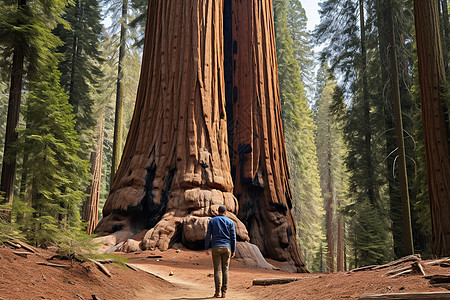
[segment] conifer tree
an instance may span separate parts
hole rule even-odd
[[[291,34],[290,24],[288,20],[289,0],[274,1],[274,18],[277,50],[278,74],[282,107],[282,116],[285,133],[285,139],[287,155],[290,168],[291,182],[293,192],[294,214],[296,219],[301,252],[310,266],[320,245],[321,235],[321,218],[323,211],[320,199],[320,192],[316,152],[314,141],[314,133],[315,127],[312,117],[312,113],[308,107],[304,86],[302,80],[299,62],[294,54],[295,44]],[[299,57],[299,61],[307,61],[309,57]],[[297,33],[305,36],[306,32]],[[296,53],[300,55],[300,51]]]
[[[40,72],[41,67],[57,61],[53,49],[60,45],[60,40],[50,32],[57,24],[63,21],[60,17],[67,2],[66,0],[44,1],[36,1],[28,2],[24,0],[13,1],[9,0],[1,0],[0,4],[2,11],[0,18],[0,41],[2,53],[0,65],[10,69],[10,85],[8,111],[5,139],[1,181],[0,186],[0,192],[6,193],[4,203],[12,203],[16,168],[16,154],[11,147],[17,139],[17,130],[23,83],[23,76],[25,73],[30,81],[34,75]],[[10,220],[10,213],[6,212],[3,218]]]
[[[41,246],[46,246],[59,243],[77,235],[81,229],[80,212],[81,204],[84,199],[83,186],[83,181],[87,172],[87,161],[80,159],[78,153],[80,146],[75,128],[75,117],[72,112],[72,107],[68,102],[68,96],[59,85],[60,74],[55,65],[49,67],[43,72],[38,81],[30,82],[30,90],[26,104],[25,119],[28,126],[20,132],[22,137],[17,146],[28,158],[24,167],[27,171],[26,184],[30,187],[29,192],[31,215],[24,219],[22,230],[29,241]]]
[[[319,167],[322,196],[326,210],[326,227],[328,246],[328,272],[334,272],[334,257],[336,257],[336,268],[339,272],[343,270],[343,249],[337,250],[339,244],[343,245],[343,216],[340,211],[346,204],[348,184],[344,160],[346,153],[346,146],[344,143],[343,128],[338,120],[332,113],[332,107],[336,84],[335,80],[328,80],[320,98],[317,104],[318,109],[316,119],[317,128],[316,143]],[[341,227],[338,226],[340,221]],[[336,248],[336,256],[334,253]]]
[[[94,96],[98,87],[98,82],[102,74],[100,70],[99,65],[103,62],[100,51],[100,41],[102,29],[99,2],[98,0],[76,0],[74,4],[67,7],[66,12],[63,17],[71,27],[69,28],[59,25],[54,33],[65,43],[57,50],[64,55],[59,65],[59,69],[61,72],[61,85],[69,96],[69,102],[72,106],[77,119],[77,133],[82,134],[84,130],[92,132],[97,119],[94,113],[96,106]]]

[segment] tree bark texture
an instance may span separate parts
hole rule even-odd
[[[436,1],[426,1],[414,0],[415,25],[417,40],[417,45],[422,116],[426,155],[428,189],[429,193],[432,229],[432,246],[433,254],[439,256],[450,256],[450,170],[448,136],[448,131],[445,121],[445,113],[444,102],[442,98],[442,88],[445,83],[445,74],[440,39],[438,16],[438,7]]]
[[[227,141],[227,124],[225,114],[224,78],[223,71],[222,1],[204,0],[151,0],[148,7],[148,16],[141,74],[134,114],[121,161],[107,201],[103,209],[103,217],[95,231],[101,235],[122,231],[127,237],[144,229],[149,229],[140,245],[144,249],[157,247],[166,251],[172,242],[179,240],[188,245],[202,247],[206,233],[206,225],[210,217],[216,214],[219,205],[227,206],[227,215],[235,222],[238,239],[248,241],[247,229],[237,218],[238,204],[233,192]]]
[[[231,144],[231,172],[235,183],[234,193],[238,199],[240,207],[239,217],[247,227],[252,242],[259,247],[264,256],[287,262],[291,267],[291,271],[306,271],[297,243],[295,222],[292,213],[291,193],[281,117],[281,109],[278,79],[272,8],[272,0],[256,1],[243,1],[231,0],[233,86],[232,95],[232,112],[229,116],[228,126],[232,132]]]
[[[390,84],[393,103],[394,117],[397,146],[398,164],[399,182],[400,188],[402,209],[403,249],[404,255],[414,254],[413,240],[411,223],[410,204],[408,180],[406,164],[405,147],[403,131],[402,111],[401,104],[397,58],[395,41],[391,1],[387,0],[386,3],[387,26],[389,50],[390,74]]]
[[[117,169],[121,160],[122,151],[123,131],[123,114],[124,92],[123,80],[124,78],[124,70],[123,66],[126,50],[127,28],[126,29],[128,14],[128,0],[122,0],[122,16],[121,20],[120,43],[119,47],[118,68],[116,96],[115,121],[114,129],[113,150],[111,170],[111,176],[110,181],[113,182]]]
[[[16,155],[14,151],[11,147],[13,143],[17,140],[18,136],[16,129],[19,121],[19,116],[21,101],[23,75],[24,61],[24,47],[20,42],[14,47],[11,72],[11,81],[8,108],[7,120],[5,136],[4,155],[2,165],[2,169],[0,187],[0,192],[4,199],[1,203],[12,203],[14,192],[14,184],[16,172]],[[0,211],[0,218],[9,222],[11,217],[10,211]],[[19,0],[19,7],[26,7],[26,0]]]
[[[90,162],[91,166],[91,183],[87,190],[88,198],[83,205],[82,212],[82,219],[88,224],[87,229],[87,234],[93,234],[96,226],[98,222],[98,213],[100,190],[101,177],[102,163],[103,149],[104,131],[104,116],[102,116],[101,120],[98,125],[97,134],[97,141],[95,151],[91,152]]]

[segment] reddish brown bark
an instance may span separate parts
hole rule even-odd
[[[438,18],[438,9],[436,1],[426,1],[414,0],[415,26],[417,38],[417,45],[422,116],[426,156],[428,188],[430,203],[432,230],[432,246],[433,254],[437,256],[450,256],[450,163],[449,159],[448,130],[445,120],[445,109],[442,97],[442,88],[446,81],[441,47]]]
[[[295,271],[306,271],[297,245],[295,224],[291,211],[291,194],[281,119],[271,1],[232,2],[231,9],[225,13],[232,26],[233,46],[228,50],[233,52],[233,69],[231,109],[233,117],[227,126],[225,107],[223,12],[223,2],[211,0],[149,1],[148,17],[141,75],[135,110],[123,155],[110,195],[103,210],[104,218],[95,230],[101,234],[113,234],[116,243],[144,229],[149,229],[139,247],[166,249],[175,241],[180,240],[186,245],[201,248],[209,218],[215,214],[218,206],[224,204],[229,210],[228,216],[236,222],[239,239],[249,240],[246,226],[235,216],[238,212],[238,199],[243,212],[239,215],[251,231],[251,241],[259,247],[265,256],[286,262],[284,269]],[[230,147],[232,154],[228,153],[227,127],[233,136]],[[124,248],[131,249],[134,243],[129,241]],[[230,172],[230,156],[235,170]],[[233,196],[233,178],[235,187]]]
[[[337,220],[338,218],[337,238],[337,252],[336,254],[337,258],[336,269],[337,267],[337,272],[343,272],[344,270],[344,246],[343,239],[344,235],[343,224],[342,216],[338,215]]]
[[[97,137],[97,143],[95,149],[91,154],[90,160],[91,166],[91,183],[86,193],[90,195],[83,205],[82,212],[82,218],[87,224],[87,234],[93,234],[95,227],[98,222],[98,215],[99,201],[100,189],[101,177],[102,163],[103,149],[104,127],[104,121],[102,116],[102,121],[98,124]]]
[[[4,152],[0,185],[0,196],[4,197],[0,204],[11,204],[13,200],[14,190],[14,186],[16,171],[16,154],[11,145],[17,140],[18,136],[16,129],[19,122],[19,116],[21,101],[24,66],[24,55],[25,57],[24,47],[21,42],[18,42],[15,47],[13,53],[11,72],[10,89],[5,137]],[[11,221],[11,213],[10,209],[0,210],[0,219],[9,222]],[[24,8],[26,5],[26,0],[18,0],[18,8]]]
[[[103,211],[104,217],[95,231],[104,234],[123,231],[127,237],[145,228],[149,229],[141,244],[142,248],[158,248],[165,251],[175,240],[182,240],[186,243],[202,243],[205,235],[205,226],[210,216],[215,214],[219,205],[225,205],[229,212],[228,216],[236,222],[239,239],[248,240],[247,230],[235,215],[239,206],[232,193],[233,189],[227,143],[227,129],[225,110],[223,66],[222,1],[204,0],[160,0],[149,2],[148,17],[141,74],[134,114],[120,165]],[[197,236],[186,236],[182,226],[190,227],[189,232],[198,232]]]
[[[244,221],[249,231],[251,242],[257,245],[265,256],[278,260],[285,261],[292,271],[306,271],[297,245],[295,222],[292,213],[291,192],[281,119],[281,112],[273,22],[272,5],[270,0],[254,1],[232,1],[232,9],[233,68],[232,118],[228,124],[233,128],[231,160],[235,186],[234,193],[238,199],[240,206],[239,218]]]

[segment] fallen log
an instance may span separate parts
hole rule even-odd
[[[94,263],[99,269],[101,271],[106,275],[109,277],[111,277],[111,274],[107,268],[97,261],[89,258],[88,260]]]
[[[13,253],[22,257],[28,258],[28,255],[34,254],[34,253],[22,251],[12,251]]]
[[[386,274],[386,275],[390,276],[388,275],[393,275],[406,270],[410,270],[412,267],[410,266],[406,266],[408,267],[404,267],[388,271]]]
[[[410,255],[388,263],[374,267],[373,270],[375,270],[389,267],[397,265],[405,262],[414,261],[419,261],[421,260],[420,255],[416,254],[418,255]]]
[[[34,253],[39,252],[31,246],[23,242],[19,241],[16,242],[23,248],[29,251]]]
[[[267,278],[265,279],[253,279],[253,285],[260,285],[264,286],[276,284],[284,284],[296,281],[303,278]]]
[[[446,257],[447,258],[443,258],[435,260],[424,262],[423,263],[423,264],[428,265],[438,265],[444,262],[446,262],[450,263],[450,258]]]
[[[400,299],[404,300],[411,299],[419,300],[438,299],[450,299],[450,292],[422,292],[420,293],[396,293],[384,294],[368,295],[364,295],[359,297],[360,300],[383,300]]]
[[[68,265],[56,264],[52,263],[42,262],[37,262],[38,265],[42,265],[54,267],[69,269],[71,267]]]
[[[442,275],[438,274],[438,275],[425,276],[425,278],[430,280],[430,284],[441,283],[450,283],[450,275]]]
[[[365,266],[357,268],[350,270],[350,272],[356,272],[368,270],[372,270],[374,268],[378,266],[379,265],[368,265],[370,266]]]

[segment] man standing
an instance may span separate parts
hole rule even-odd
[[[210,255],[208,250],[211,244],[214,269],[215,292],[214,297],[217,298],[220,296],[220,292],[222,292],[221,298],[225,298],[228,284],[228,270],[230,261],[230,257],[235,257],[236,239],[235,226],[232,220],[225,216],[226,207],[222,205],[218,209],[219,215],[211,219],[210,220],[207,228],[207,232],[205,240],[205,249],[207,255]]]

